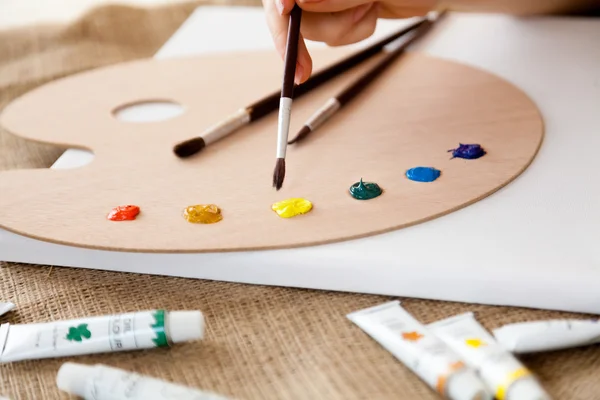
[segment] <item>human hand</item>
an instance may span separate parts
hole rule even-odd
[[[297,84],[305,82],[310,76],[312,71],[312,60],[305,44],[304,39],[323,42],[330,46],[341,46],[358,42],[371,36],[375,29],[378,18],[405,18],[424,15],[436,6],[438,0],[385,0],[378,2],[371,0],[295,0],[262,0],[266,15],[267,23],[271,32],[277,52],[284,58],[286,46],[289,20],[289,15],[296,2],[303,11],[295,79]]]

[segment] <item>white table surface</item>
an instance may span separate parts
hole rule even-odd
[[[70,247],[38,241],[0,230],[0,258],[7,261],[167,275],[248,283],[358,292],[490,304],[600,313],[600,248],[598,244],[600,229],[600,117],[600,19],[570,18],[537,18],[526,20],[494,15],[450,15],[436,34],[415,48],[428,54],[485,69],[517,85],[536,102],[545,120],[546,134],[541,150],[531,166],[512,183],[495,194],[469,207],[429,222],[394,232],[347,242],[297,249],[248,252],[198,254],[152,254],[111,252]],[[155,56],[160,59],[229,51],[272,50],[271,40],[261,10],[252,8],[200,7]],[[70,168],[87,163],[93,157],[84,151],[69,150],[55,163],[54,168]],[[407,21],[381,21],[373,41]],[[241,39],[233,30],[245,31]],[[310,47],[324,47],[311,42]]]

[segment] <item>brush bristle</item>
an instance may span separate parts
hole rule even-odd
[[[277,158],[277,160],[273,176],[273,187],[277,188],[276,189],[276,190],[280,190],[283,184],[283,183],[285,176],[285,159],[281,158]]]
[[[183,158],[191,156],[201,151],[205,146],[205,140],[201,137],[198,137],[182,142],[178,144],[174,147],[174,152],[178,157]]]
[[[312,132],[310,128],[308,126],[304,125],[298,133],[292,140],[287,143],[289,144],[293,144],[298,142],[302,140],[306,137]]]

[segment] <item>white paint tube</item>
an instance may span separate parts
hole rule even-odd
[[[0,316],[1,316],[14,309],[15,307],[16,306],[12,303],[8,302],[6,303],[0,302]],[[1,397],[0,400],[2,400]]]
[[[214,400],[226,400],[226,398],[210,392],[206,392],[154,378],[103,365],[99,364],[93,365],[84,365],[67,362],[61,366],[57,374],[56,383],[59,389],[73,395],[78,396],[86,400]]]
[[[595,320],[549,320],[545,321],[539,321],[510,324],[494,330],[493,333],[496,339],[504,348],[514,353],[530,353],[563,349],[594,344],[600,342],[600,323]]]
[[[466,313],[429,324],[428,328],[461,355],[467,364],[476,370],[494,393],[498,400],[547,400],[551,398],[542,387],[535,377],[518,359],[496,342],[492,335],[477,321],[472,313]]]
[[[43,323],[12,325],[7,323],[0,325],[0,363],[25,360],[50,358],[163,347],[169,347],[170,344],[202,339],[204,331],[204,319],[201,311],[178,311],[151,310],[147,311]]]
[[[470,368],[462,361],[461,357],[442,341],[430,332],[426,327],[400,306],[400,301],[394,301],[348,314],[347,317],[417,375],[430,387],[444,397],[453,400],[485,400],[493,398],[483,381],[479,378],[474,370]]]

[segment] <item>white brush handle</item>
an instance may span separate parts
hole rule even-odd
[[[280,101],[278,127],[277,158],[285,158],[286,154],[290,123],[291,116],[292,98],[282,97]]]
[[[307,121],[305,125],[312,131],[317,128],[325,122],[341,108],[341,104],[339,102],[336,98],[330,98],[327,102],[310,117]]]
[[[244,108],[239,110],[224,120],[212,126],[200,135],[204,140],[206,146],[219,140],[237,130],[250,122],[250,115],[248,110]]]

